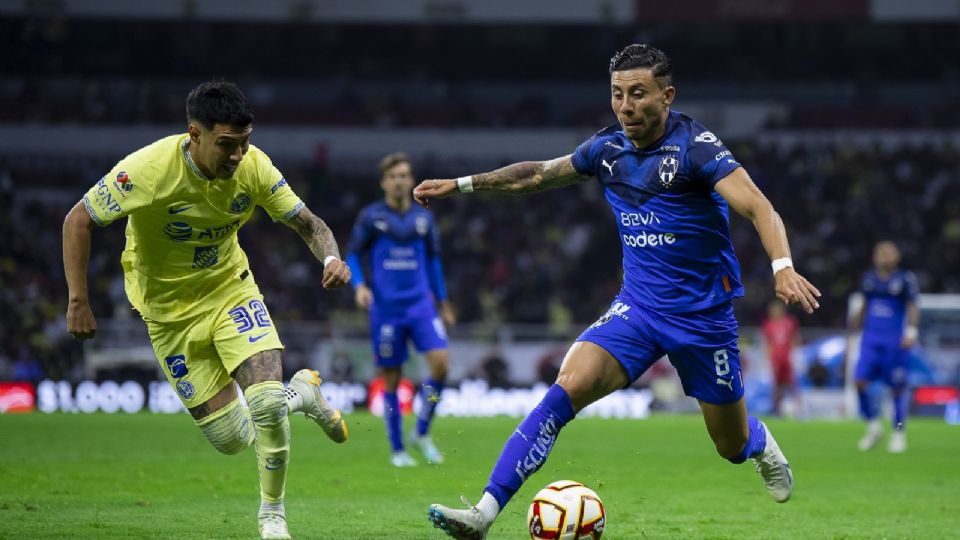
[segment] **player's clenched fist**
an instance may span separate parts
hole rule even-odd
[[[414,200],[425,207],[429,206],[429,199],[434,198],[444,198],[458,191],[458,184],[456,180],[450,179],[442,179],[438,180],[425,180],[413,189]]]
[[[332,260],[325,267],[322,280],[322,286],[326,289],[332,289],[339,288],[350,282],[351,274],[349,267],[344,261],[338,259]]]
[[[85,302],[74,302],[70,301],[68,305],[66,320],[67,324],[67,329],[76,339],[89,339],[95,336],[97,326],[96,321],[89,303]]]

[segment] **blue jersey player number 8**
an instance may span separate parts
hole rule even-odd
[[[509,438],[493,470],[479,504],[467,511],[433,504],[428,511],[432,523],[455,538],[484,538],[499,512],[529,476],[542,466],[559,430],[585,406],[635,381],[664,353],[677,370],[685,392],[698,400],[718,454],[736,464],[753,458],[769,492],[778,503],[790,499],[794,479],[789,464],[764,423],[746,413],[732,300],[744,294],[729,231],[729,208],[752,221],[772,262],[777,297],[811,312],[818,307],[819,291],[794,269],[782,220],[718,136],[688,116],[670,109],[675,96],[669,58],[650,45],[631,45],[613,56],[610,66],[610,102],[618,123],[597,132],[569,155],[543,162],[520,162],[491,172],[443,180],[427,180],[414,189],[414,198],[422,204],[455,194],[486,191],[511,194],[532,193],[587,181],[599,181],[616,222],[623,252],[624,285],[605,314],[584,331],[568,351],[555,384]]]

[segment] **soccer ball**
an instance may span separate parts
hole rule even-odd
[[[528,529],[533,540],[600,540],[605,526],[605,512],[603,504],[598,495],[591,489],[578,482],[566,480],[551,483],[536,494],[528,510]]]

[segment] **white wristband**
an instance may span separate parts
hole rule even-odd
[[[792,259],[788,257],[784,257],[773,260],[771,264],[774,275],[781,270],[788,267],[793,267]]]
[[[915,326],[907,326],[904,331],[903,336],[908,339],[912,340],[916,340],[918,336],[918,328]]]
[[[465,176],[457,179],[458,188],[460,192],[467,193],[473,192],[474,189],[473,186],[472,176]]]
[[[324,260],[323,263],[325,268],[331,261],[337,260],[341,260],[336,256],[332,255],[328,255]]]

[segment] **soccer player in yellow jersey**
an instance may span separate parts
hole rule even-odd
[[[125,249],[121,258],[127,295],[146,323],[159,364],[203,434],[218,451],[235,455],[255,441],[261,492],[258,520],[262,538],[288,538],[283,502],[290,441],[288,412],[303,412],[337,442],[345,441],[349,433],[340,412],[331,408],[319,392],[320,380],[315,371],[299,370],[285,389],[282,382],[281,343],[237,238],[237,230],[247,222],[258,204],[274,219],[295,229],[324,266],[322,286],[327,289],[339,288],[351,281],[349,268],[340,258],[338,246],[329,228],[305,206],[264,153],[250,144],[253,115],[244,94],[232,83],[219,81],[200,84],[186,99],[188,133],[166,137],[127,156],[90,189],[66,217],[63,228],[63,261],[69,292],[67,327],[76,338],[87,339],[94,335],[97,325],[88,300],[87,273],[92,228],[127,217]],[[243,392],[248,406],[241,405],[234,380]]]

